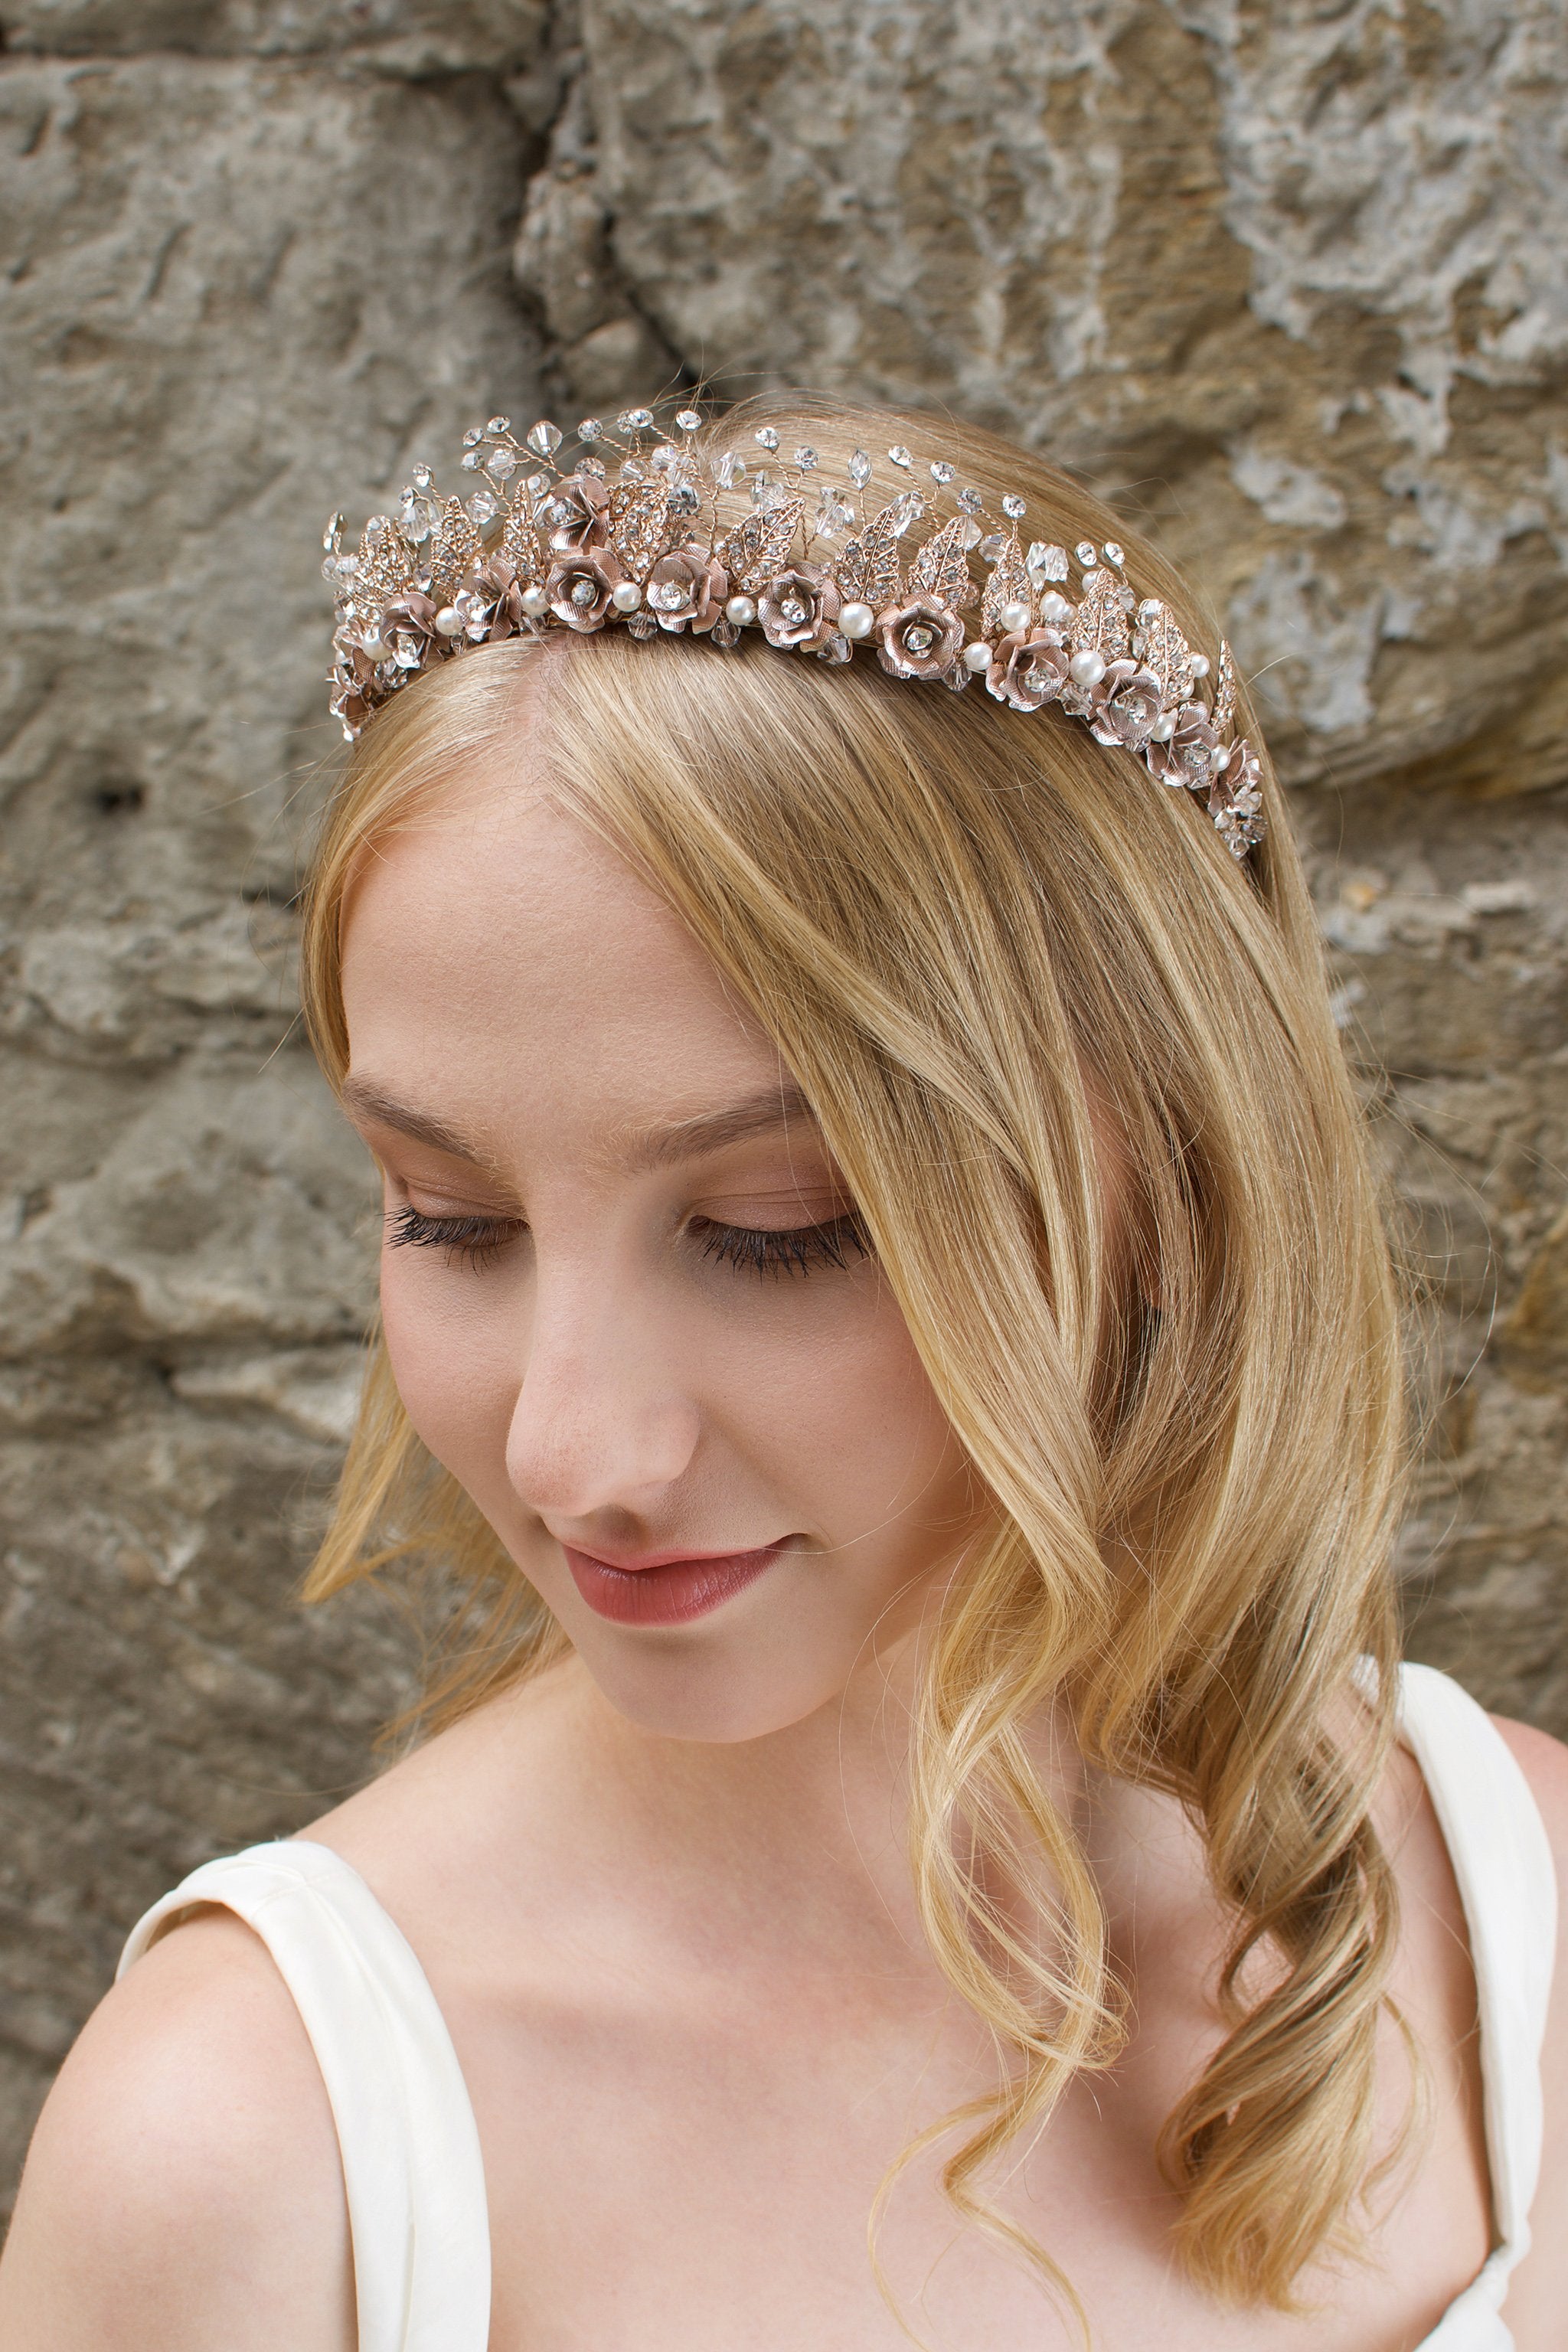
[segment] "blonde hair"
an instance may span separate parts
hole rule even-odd
[[[447,665],[376,717],[328,814],[308,898],[305,961],[310,1024],[330,1078],[347,1065],[338,965],[343,896],[363,849],[508,734],[524,677],[532,692],[531,750],[563,802],[615,844],[675,910],[777,1042],[847,1179],[935,1390],[995,1505],[991,1536],[957,1576],[929,1647],[912,1742],[912,1864],[925,1931],[942,1970],[1011,2053],[994,2094],[947,2122],[972,2127],[942,2173],[956,2206],[1061,2274],[981,2193],[984,2168],[1042,2126],[1070,2080],[1113,2057],[1120,2032],[1100,1895],[1076,1832],[1045,1794],[1027,1737],[1046,1701],[1066,1695],[1090,1764],[1177,1799],[1201,1831],[1215,1892],[1235,1927],[1220,1990],[1229,2034],[1165,2124],[1161,2154],[1184,2200],[1175,2234],[1189,2273],[1224,2298],[1290,2305],[1292,2283],[1313,2258],[1354,2245],[1373,2157],[1374,2049],[1395,1935],[1394,1887],[1368,1810],[1391,1735],[1396,1630],[1389,1563],[1405,1447],[1398,1297],[1360,1117],[1330,1013],[1316,924],[1267,761],[1268,843],[1238,868],[1196,804],[1066,720],[885,677],[863,653],[848,668],[670,637],[647,647],[610,632],[543,649],[515,642]],[[561,1637],[468,1501],[414,1437],[379,1349],[310,1596],[325,1595],[401,1550],[441,1555],[470,1598],[470,1619],[431,1704],[445,1717],[560,1654]],[[742,447],[764,418],[840,464],[855,444],[931,443],[989,494],[1021,489],[1041,539],[1121,538],[1131,571],[1213,655],[1214,626],[1165,562],[1077,484],[981,431],[826,401],[776,398],[709,428]],[[1126,1170],[1131,1249],[1108,1230],[1098,1133],[1110,1118]]]

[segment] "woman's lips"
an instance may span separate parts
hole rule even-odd
[[[756,1550],[707,1555],[651,1555],[635,1564],[615,1564],[565,1544],[562,1549],[578,1591],[592,1609],[605,1619],[628,1624],[673,1625],[689,1622],[709,1613],[765,1573],[787,1547],[784,1540]]]

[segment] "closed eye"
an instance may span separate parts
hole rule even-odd
[[[489,1264],[506,1244],[525,1230],[521,1220],[467,1215],[441,1217],[430,1216],[409,1204],[386,1215],[386,1245],[444,1248],[450,1258],[478,1267]]]
[[[689,1228],[705,1258],[761,1276],[805,1276],[824,1265],[845,1271],[852,1259],[868,1257],[870,1246],[858,1218],[850,1213],[815,1224],[793,1229],[758,1229],[727,1224],[705,1218],[695,1218]]]

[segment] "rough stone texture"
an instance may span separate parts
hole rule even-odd
[[[1568,185],[1560,131],[1568,83],[1568,22],[1554,0],[1500,12],[1479,5],[1237,7],[1224,0],[899,5],[793,0],[738,11],[723,0],[584,0],[587,90],[597,132],[593,179],[629,299],[686,362],[960,406],[1125,487],[1227,606],[1239,652],[1269,682],[1278,745],[1296,776],[1354,777],[1422,762],[1507,791],[1558,782],[1564,728],[1568,452],[1561,403],[1568,355]],[[1448,654],[1464,607],[1475,604],[1486,658],[1458,681]],[[562,211],[572,241],[582,197]]]
[[[1568,832],[1561,795],[1479,801],[1453,791],[1414,798],[1398,784],[1364,783],[1352,793],[1300,795],[1342,1019],[1381,1110],[1380,1139],[1402,1201],[1407,1262],[1426,1290],[1430,1354],[1421,1391],[1431,1435],[1405,1544],[1415,1652],[1456,1672],[1491,1706],[1568,1735]]]
[[[803,382],[963,408],[1085,467],[1203,573],[1265,696],[1310,856],[1342,1009],[1432,1301],[1431,1446],[1406,1543],[1415,1644],[1499,1704],[1567,1731],[1568,1145],[1568,166],[1562,142],[1568,33],[1558,0],[1234,4],[1224,0],[0,0],[0,452],[9,555],[0,647],[1,1461],[6,1522],[0,1605],[0,2172],[9,2179],[40,2093],[141,1905],[203,1853],[291,1826],[368,1769],[370,1735],[406,1690],[414,1635],[370,1596],[305,1622],[288,1604],[349,1415],[368,1289],[368,1188],[291,1029],[292,887],[319,756],[325,605],[314,535],[331,505],[360,517],[488,410],[551,398],[594,407],[675,381]]]
[[[440,29],[446,80],[423,82],[342,61],[170,53],[186,23],[206,49],[282,51],[354,12],[130,7],[11,11],[0,75],[0,421],[9,604],[0,641],[0,1472],[6,1524],[0,1609],[0,2173],[8,2190],[33,2109],[140,1906],[205,1853],[294,1826],[366,1773],[371,1737],[405,1696],[412,1642],[392,1608],[368,1600],[305,1622],[289,1603],[349,1413],[371,1276],[366,1174],[292,1029],[296,845],[333,730],[323,723],[320,525],[332,504],[382,504],[411,457],[458,437],[476,399],[532,401],[538,354],[506,269],[531,150],[496,81],[527,56],[541,12],[505,6],[362,12],[387,45]],[[79,61],[23,55],[52,31],[68,47],[166,41],[162,54]]]
[[[143,54],[161,49],[205,55],[341,58],[376,72],[411,79],[524,70],[539,51],[547,23],[546,0],[15,0],[0,16],[12,51],[70,56]]]

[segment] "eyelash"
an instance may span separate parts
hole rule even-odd
[[[760,1276],[805,1276],[823,1265],[846,1271],[852,1258],[866,1258],[870,1246],[856,1216],[846,1214],[808,1227],[784,1230],[750,1229],[700,1219],[695,1228],[704,1258]],[[500,1250],[522,1228],[517,1223],[472,1216],[434,1218],[407,1204],[387,1217],[388,1246],[444,1247],[449,1255],[478,1269],[492,1262]]]
[[[780,1231],[738,1227],[700,1220],[699,1238],[703,1257],[762,1276],[806,1275],[822,1265],[847,1271],[851,1257],[866,1258],[870,1246],[856,1216],[847,1213],[812,1226]]]
[[[515,1223],[471,1215],[441,1218],[429,1216],[408,1204],[387,1216],[387,1246],[442,1247],[447,1251],[449,1259],[458,1259],[477,1268],[487,1265],[521,1228]]]

